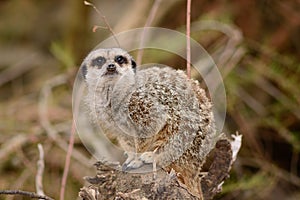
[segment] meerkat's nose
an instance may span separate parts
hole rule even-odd
[[[109,64],[107,67],[107,71],[108,71],[112,72],[116,70],[116,68],[115,64]]]

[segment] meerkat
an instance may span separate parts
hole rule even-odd
[[[215,146],[221,135],[216,131],[211,102],[197,81],[188,78],[184,72],[167,67],[159,68],[154,66],[143,70],[138,70],[135,61],[128,52],[119,48],[110,48],[106,49],[97,49],[90,52],[81,65],[81,71],[87,87],[87,93],[85,100],[92,120],[99,125],[104,133],[108,138],[117,142],[127,153],[128,157],[123,166],[124,170],[139,168],[144,164],[155,162],[159,166],[169,171],[173,168],[180,178],[181,183],[185,185],[189,191],[197,196],[201,195],[200,177],[200,170],[205,162],[205,158]]]

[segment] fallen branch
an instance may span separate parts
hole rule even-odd
[[[0,195],[20,195],[29,197],[35,199],[53,200],[55,199],[52,199],[52,198],[45,195],[40,195],[33,192],[24,191],[20,190],[0,190]]]

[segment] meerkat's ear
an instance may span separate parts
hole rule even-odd
[[[87,66],[84,64],[80,67],[81,69],[81,73],[83,78],[86,79],[87,70]]]
[[[134,72],[136,72],[136,66],[137,68],[135,60],[133,59],[131,59],[131,64]]]

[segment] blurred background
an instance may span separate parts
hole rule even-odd
[[[203,27],[194,29],[192,23],[192,37],[200,43],[213,57],[223,77],[227,95],[227,104],[226,133],[233,134],[237,131],[243,135],[243,146],[231,173],[231,178],[225,182],[222,193],[215,198],[225,200],[233,199],[292,200],[300,199],[300,88],[300,0],[285,1],[275,0],[234,0],[230,1],[218,0],[192,0],[192,22]],[[44,192],[55,199],[59,197],[61,178],[64,167],[67,146],[72,123],[72,87],[78,69],[83,59],[97,44],[111,35],[107,29],[100,28],[93,32],[93,25],[106,26],[101,17],[92,7],[86,5],[80,0],[47,1],[27,0],[2,0],[0,4],[0,156],[0,189],[20,189],[35,192],[35,178],[39,154],[37,144],[42,143],[45,153]],[[115,33],[144,26],[154,3],[154,0],[93,0],[94,4],[103,14]],[[83,177],[95,173],[90,155],[76,135],[74,150],[66,190],[66,199],[75,199],[84,183]],[[185,32],[186,0],[163,0],[158,7],[151,25]],[[163,58],[157,53],[157,60],[178,68],[185,68],[185,62],[175,57],[167,56]],[[211,27],[202,20],[215,20],[223,24]],[[26,199],[21,197],[0,196],[0,199]]]

